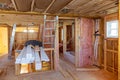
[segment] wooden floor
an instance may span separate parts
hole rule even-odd
[[[76,68],[75,70],[74,65],[72,65],[68,62],[62,59],[61,61],[60,59],[60,66],[59,71],[54,71],[42,72],[38,72],[27,74],[25,74],[18,76],[13,75],[15,74],[14,71],[15,70],[14,67],[14,60],[9,61],[7,58],[7,55],[3,55],[5,56],[0,57],[0,69],[3,70],[4,68],[4,72],[2,74],[1,72],[0,79],[1,80],[117,80],[117,76],[112,74],[108,72],[103,71],[105,70],[93,71],[90,72],[84,71],[85,72],[81,71],[76,71]]]

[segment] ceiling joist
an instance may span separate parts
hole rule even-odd
[[[35,0],[32,0],[31,7],[31,12],[32,12],[34,8]]]
[[[11,1],[14,6],[15,11],[18,11],[15,1],[16,0],[11,0]]]
[[[48,6],[44,12],[45,14],[47,12],[54,3],[56,0],[52,0],[52,1],[49,6]]]

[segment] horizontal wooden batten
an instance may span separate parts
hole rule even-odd
[[[26,23],[29,27],[29,23],[31,25],[39,24],[43,23],[44,19],[42,15],[28,15],[14,14],[0,14],[0,19],[1,19],[0,23],[3,23],[11,25],[15,23],[18,24],[26,25]],[[47,17],[50,19],[54,17],[52,16]]]
[[[27,15],[41,15],[54,16],[67,17],[79,17],[79,14],[58,14],[60,13],[56,14],[58,13],[54,14],[46,13],[34,12],[24,12],[16,11],[12,11],[0,10],[0,14],[14,14]]]

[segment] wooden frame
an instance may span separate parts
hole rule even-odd
[[[106,36],[106,23],[107,21],[118,20],[118,14],[116,13],[108,15],[104,17],[104,69],[105,71],[111,71],[112,73],[117,73],[118,72],[119,73],[118,71],[116,71],[116,69],[115,69],[115,65],[118,65],[116,64],[116,61],[115,61],[116,55],[119,55],[118,50],[115,50],[115,45],[114,44],[116,43],[116,39],[118,41],[118,38],[107,38],[107,36]],[[109,49],[108,45],[110,46],[110,44],[113,44],[111,45],[112,46],[112,49]],[[112,61],[110,62],[109,61],[112,59]],[[108,66],[111,65],[112,67]],[[117,57],[119,58],[118,56]],[[118,70],[119,70],[119,67]],[[108,55],[109,54],[109,56]],[[111,57],[111,56],[113,56]],[[119,48],[118,48],[119,49]],[[108,57],[109,57],[109,58]],[[119,61],[119,60],[118,61]]]
[[[79,56],[80,50],[79,52],[80,44],[79,46],[80,42],[80,25],[79,18],[75,17],[61,17],[58,19],[64,19],[64,20],[68,19],[72,19],[75,20],[75,24],[74,29],[75,27],[75,34],[74,32],[75,36],[75,66],[76,68],[79,67]],[[64,38],[63,43],[63,53],[67,52],[66,51],[66,38]],[[66,27],[64,23],[62,24],[64,24],[63,27],[64,33],[64,37],[66,37]]]

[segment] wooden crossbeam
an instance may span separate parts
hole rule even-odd
[[[31,7],[31,12],[32,12],[34,8],[35,0],[32,0]]]
[[[11,0],[12,4],[13,4],[16,11],[18,11],[17,6],[15,2],[15,0]]]
[[[56,0],[52,0],[52,1],[49,6],[48,6],[44,12],[45,13],[49,10],[47,9],[51,9],[50,8],[54,3]]]

